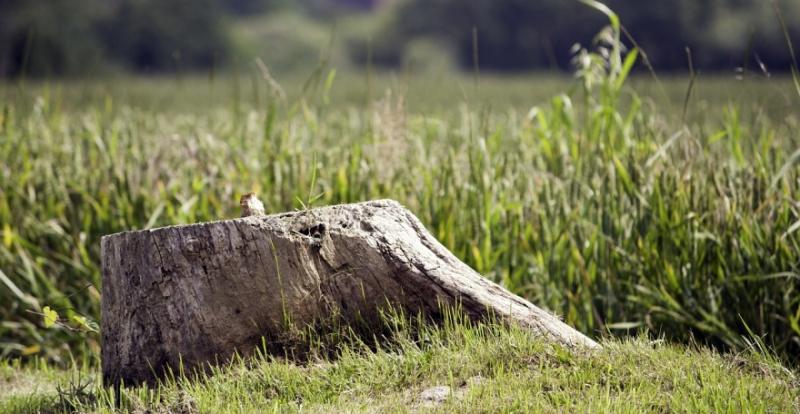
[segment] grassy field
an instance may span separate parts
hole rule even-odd
[[[783,368],[774,360],[756,353],[721,355],[708,350],[667,344],[642,338],[606,341],[603,350],[590,353],[576,353],[544,343],[524,331],[492,324],[476,326],[452,319],[442,327],[411,331],[401,323],[379,351],[357,342],[341,343],[338,359],[316,358],[302,365],[262,356],[245,361],[239,360],[214,371],[214,375],[194,378],[190,375],[169,379],[160,388],[126,388],[120,395],[97,386],[100,380],[97,371],[82,366],[67,371],[50,368],[46,365],[0,365],[0,411],[11,414],[41,412],[115,412],[120,409],[136,413],[369,412],[631,412],[716,412],[800,412],[800,379],[795,372]],[[447,387],[435,394],[433,387]]]
[[[44,361],[64,368],[78,361],[95,361],[99,335],[85,329],[99,318],[99,239],[117,231],[235,217],[239,194],[256,190],[271,212],[384,197],[396,199],[410,208],[446,247],[487,277],[563,317],[570,324],[593,337],[652,335],[671,343],[699,343],[732,352],[760,348],[793,366],[800,354],[800,115],[800,98],[790,79],[753,77],[738,81],[731,76],[655,79],[643,74],[626,82],[623,64],[607,66],[595,54],[574,78],[554,75],[340,74],[324,67],[310,76],[287,76],[277,80],[257,70],[238,76],[4,83],[0,92],[0,358]],[[641,338],[631,343],[611,340],[601,359],[578,359],[564,366],[558,357],[535,362],[553,370],[558,380],[514,367],[523,353],[497,358],[504,372],[447,404],[463,405],[477,396],[493,395],[498,408],[527,403],[544,409],[564,399],[578,410],[609,406],[638,412],[636,404],[698,404],[710,411],[733,411],[733,404],[788,408],[787,382],[774,381],[770,374],[746,376],[742,385],[733,384],[726,357],[668,346],[652,348]],[[378,393],[388,409],[408,396],[408,389],[436,380],[453,385],[488,367],[464,365],[475,372],[452,375],[441,368],[457,356],[449,345],[418,352],[441,352],[428,368],[436,373],[428,379],[419,371],[386,371],[386,376],[420,375],[416,380],[396,386],[363,385],[344,404],[366,403]],[[323,379],[343,365],[324,365],[314,369],[266,364],[265,375],[240,386],[271,380],[269,375],[312,376],[322,389],[278,391],[270,402],[310,400],[314,404],[338,404],[339,384]],[[232,373],[191,388],[196,403],[211,408],[231,403],[207,394],[217,387],[236,386],[240,374]],[[696,390],[707,373],[719,381],[718,396],[667,400],[667,389]],[[663,356],[676,364],[639,371],[626,361],[626,352],[658,363]],[[393,357],[388,353],[353,359],[354,369],[381,368]],[[51,371],[19,371],[9,367],[5,375],[16,383]],[[62,323],[44,329],[42,314],[46,305],[59,313]],[[634,389],[652,398],[632,402],[623,397]],[[602,398],[576,400],[569,387]],[[522,390],[544,388],[558,391],[545,397]],[[637,383],[612,382],[632,370]],[[509,400],[496,391],[508,388],[521,390]],[[580,388],[585,374],[595,376],[591,387]],[[526,339],[524,350],[545,346]],[[642,380],[649,373],[665,382]],[[675,377],[694,371],[701,378]],[[8,404],[29,404],[14,397]],[[751,399],[723,401],[722,396]]]

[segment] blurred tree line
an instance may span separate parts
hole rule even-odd
[[[137,71],[165,71],[198,68],[211,68],[226,62],[232,52],[232,44],[228,30],[228,21],[236,16],[267,12],[272,7],[279,5],[283,0],[0,0],[0,75],[11,76],[23,74],[38,76],[79,74],[92,75],[118,69]]]
[[[501,70],[523,70],[533,68],[569,69],[571,60],[571,48],[577,43],[587,46],[591,44],[595,35],[607,22],[605,16],[577,1],[551,0],[410,0],[397,3],[389,25],[368,45],[360,46],[361,60],[367,52],[375,62],[392,65],[402,62],[403,47],[411,39],[424,37],[436,39],[453,50],[460,66],[468,68],[474,64],[476,48],[481,68]],[[654,66],[661,70],[687,69],[686,47],[690,47],[694,64],[700,68],[726,70],[763,64],[772,70],[788,70],[792,59],[779,19],[771,0],[673,0],[663,1],[625,0],[602,0],[619,15],[631,38],[643,49]],[[778,9],[788,28],[789,37],[800,47],[800,0],[777,0]],[[625,42],[631,47],[633,42],[629,39]]]
[[[94,75],[111,71],[164,71],[213,68],[228,63],[239,51],[231,35],[233,27],[242,16],[267,15],[290,9],[325,25],[350,13],[362,13],[374,21],[371,37],[353,36],[345,39],[346,51],[354,62],[393,66],[403,65],[410,48],[421,40],[431,41],[450,55],[461,68],[473,66],[476,52],[481,68],[496,70],[569,69],[572,46],[576,43],[588,45],[606,22],[601,14],[575,1],[563,0],[143,0],[0,0],[0,76]],[[685,46],[690,46],[696,67],[728,70],[738,66],[757,67],[762,63],[771,70],[788,69],[791,59],[781,26],[769,0],[675,0],[665,1],[609,0],[605,2],[618,13],[631,36],[642,46],[657,70],[686,69]],[[800,0],[777,0],[791,39],[800,41]],[[292,27],[299,37],[307,27]]]
[[[222,20],[218,18],[218,5],[211,0],[0,0],[0,73],[7,75],[29,74],[34,75],[93,74],[115,67],[139,70],[148,68],[168,69],[180,64],[203,66],[213,65],[227,46]]]

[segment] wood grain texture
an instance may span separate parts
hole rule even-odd
[[[289,319],[296,326],[310,325],[335,313],[353,319],[377,318],[378,310],[390,304],[413,314],[421,312],[436,320],[443,305],[459,305],[471,318],[480,319],[490,314],[518,323],[550,340],[571,347],[598,347],[596,343],[553,316],[478,274],[441,245],[412,213],[393,200],[381,200],[287,213],[115,234],[102,239],[102,364],[104,381],[109,384],[150,382],[182,363],[187,369],[226,359],[236,352],[247,354],[256,347],[282,335]]]

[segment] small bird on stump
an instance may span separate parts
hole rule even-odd
[[[241,196],[240,201],[241,213],[241,217],[258,216],[262,216],[266,215],[264,206],[261,200],[260,201],[254,192],[250,192]]]

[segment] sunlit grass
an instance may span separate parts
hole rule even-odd
[[[121,394],[99,386],[98,371],[85,367],[57,371],[42,365],[35,367],[0,366],[0,411],[7,413],[58,412],[114,412],[118,409],[135,412],[215,413],[280,411],[343,412],[405,412],[424,409],[445,412],[512,412],[521,411],[636,412],[670,411],[683,412],[790,412],[800,408],[798,374],[782,367],[767,355],[750,353],[722,355],[702,348],[679,347],[641,337],[623,341],[604,341],[602,350],[572,353],[558,346],[545,344],[526,331],[492,324],[474,325],[455,319],[440,327],[427,326],[412,332],[402,323],[378,351],[355,342],[340,343],[336,358],[313,358],[305,365],[263,356],[250,360],[238,360],[214,370],[213,375],[173,377],[155,387],[124,388]],[[436,403],[422,399],[423,391],[434,386],[447,386],[451,392],[444,402]]]
[[[238,194],[257,191],[270,211],[387,197],[404,202],[449,249],[481,273],[538,304],[563,315],[568,323],[593,336],[649,330],[672,340],[697,340],[733,350],[765,345],[793,363],[800,347],[800,215],[798,208],[797,114],[786,109],[800,98],[791,93],[772,94],[777,81],[764,79],[752,100],[738,96],[752,81],[720,84],[716,99],[699,101],[704,82],[693,76],[678,110],[665,83],[653,78],[656,94],[638,94],[624,86],[639,51],[624,51],[617,15],[598,2],[585,1],[607,15],[612,26],[599,34],[594,50],[581,49],[575,54],[576,80],[569,84],[557,77],[541,78],[535,89],[550,97],[526,95],[524,78],[473,78],[471,83],[456,75],[375,77],[369,70],[361,83],[352,75],[340,80],[325,58],[304,82],[279,83],[263,64],[244,75],[201,81],[183,78],[143,80],[113,79],[62,85],[5,84],[0,133],[0,155],[5,161],[0,172],[0,226],[3,235],[0,250],[0,299],[11,305],[1,310],[2,356],[39,356],[53,360],[97,354],[97,335],[69,328],[41,329],[41,312],[49,307],[68,319],[83,315],[97,318],[99,311],[99,240],[105,233],[232,217]],[[530,99],[521,109],[519,98]]]
[[[524,111],[512,105],[487,107],[478,99],[454,101],[450,108],[421,113],[410,110],[400,87],[367,105],[322,103],[323,91],[283,103],[262,90],[260,103],[242,98],[237,105],[217,102],[211,94],[173,109],[152,103],[135,106],[112,94],[81,99],[55,85],[35,88],[3,103],[0,131],[0,231],[0,279],[2,356],[39,355],[56,359],[97,349],[96,335],[41,327],[40,308],[48,304],[64,316],[72,312],[99,317],[99,237],[116,231],[234,217],[239,194],[256,190],[272,213],[301,207],[310,194],[322,194],[316,205],[389,197],[405,203],[449,249],[483,274],[544,307],[563,315],[568,323],[595,337],[644,327],[678,341],[692,338],[741,349],[749,330],[785,356],[797,355],[800,335],[798,198],[797,115],[768,111],[769,105],[721,98],[689,118],[697,120],[684,126],[677,122],[681,109],[661,111],[656,98],[644,98],[626,89],[610,104],[579,92],[532,99]],[[482,81],[480,93],[495,97],[505,87]],[[206,87],[206,80],[194,80],[176,88],[188,91]]]

